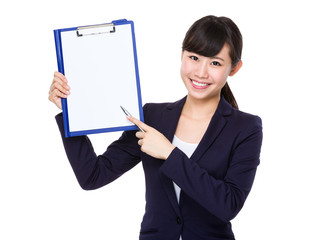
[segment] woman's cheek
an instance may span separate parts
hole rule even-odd
[[[187,75],[185,76],[189,75],[190,71],[190,66],[189,65],[191,64],[189,64],[185,61],[184,60],[181,66],[181,75]]]

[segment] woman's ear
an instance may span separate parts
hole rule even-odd
[[[239,60],[239,61],[236,66],[232,68],[230,73],[229,76],[232,76],[236,74],[242,66],[243,62],[242,64],[242,60]]]

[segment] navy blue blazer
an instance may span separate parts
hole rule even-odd
[[[140,240],[179,240],[180,233],[183,240],[214,240],[235,239],[229,221],[235,217],[242,207],[250,191],[259,161],[262,138],[262,124],[260,118],[235,109],[222,97],[207,130],[193,155],[189,159],[180,149],[175,148],[166,161],[156,159],[142,152],[135,136],[135,131],[124,132],[120,138],[109,146],[106,152],[97,157],[87,136],[64,138],[62,115],[56,116],[66,152],[69,160],[80,185],[83,189],[88,190],[99,188],[111,182],[142,161],[145,174],[146,186],[146,204],[145,213],[141,225]],[[174,103],[148,104],[144,106],[145,123],[155,128],[172,141],[182,109],[186,99],[186,97]],[[172,180],[181,188],[180,200],[178,204]]]

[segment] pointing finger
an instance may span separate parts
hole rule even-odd
[[[144,131],[144,132],[149,130],[150,128],[148,125],[135,118],[131,116],[127,116],[127,119],[133,123],[139,128]]]

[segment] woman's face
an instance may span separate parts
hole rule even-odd
[[[186,51],[182,51],[182,55],[181,76],[184,83],[188,91],[188,95],[193,98],[199,100],[210,100],[215,99],[219,100],[221,90],[225,84],[228,76],[233,75],[236,71],[232,67],[231,63],[231,59],[229,55],[229,45],[225,43],[220,52],[216,56],[212,57],[205,57],[195,53]]]

